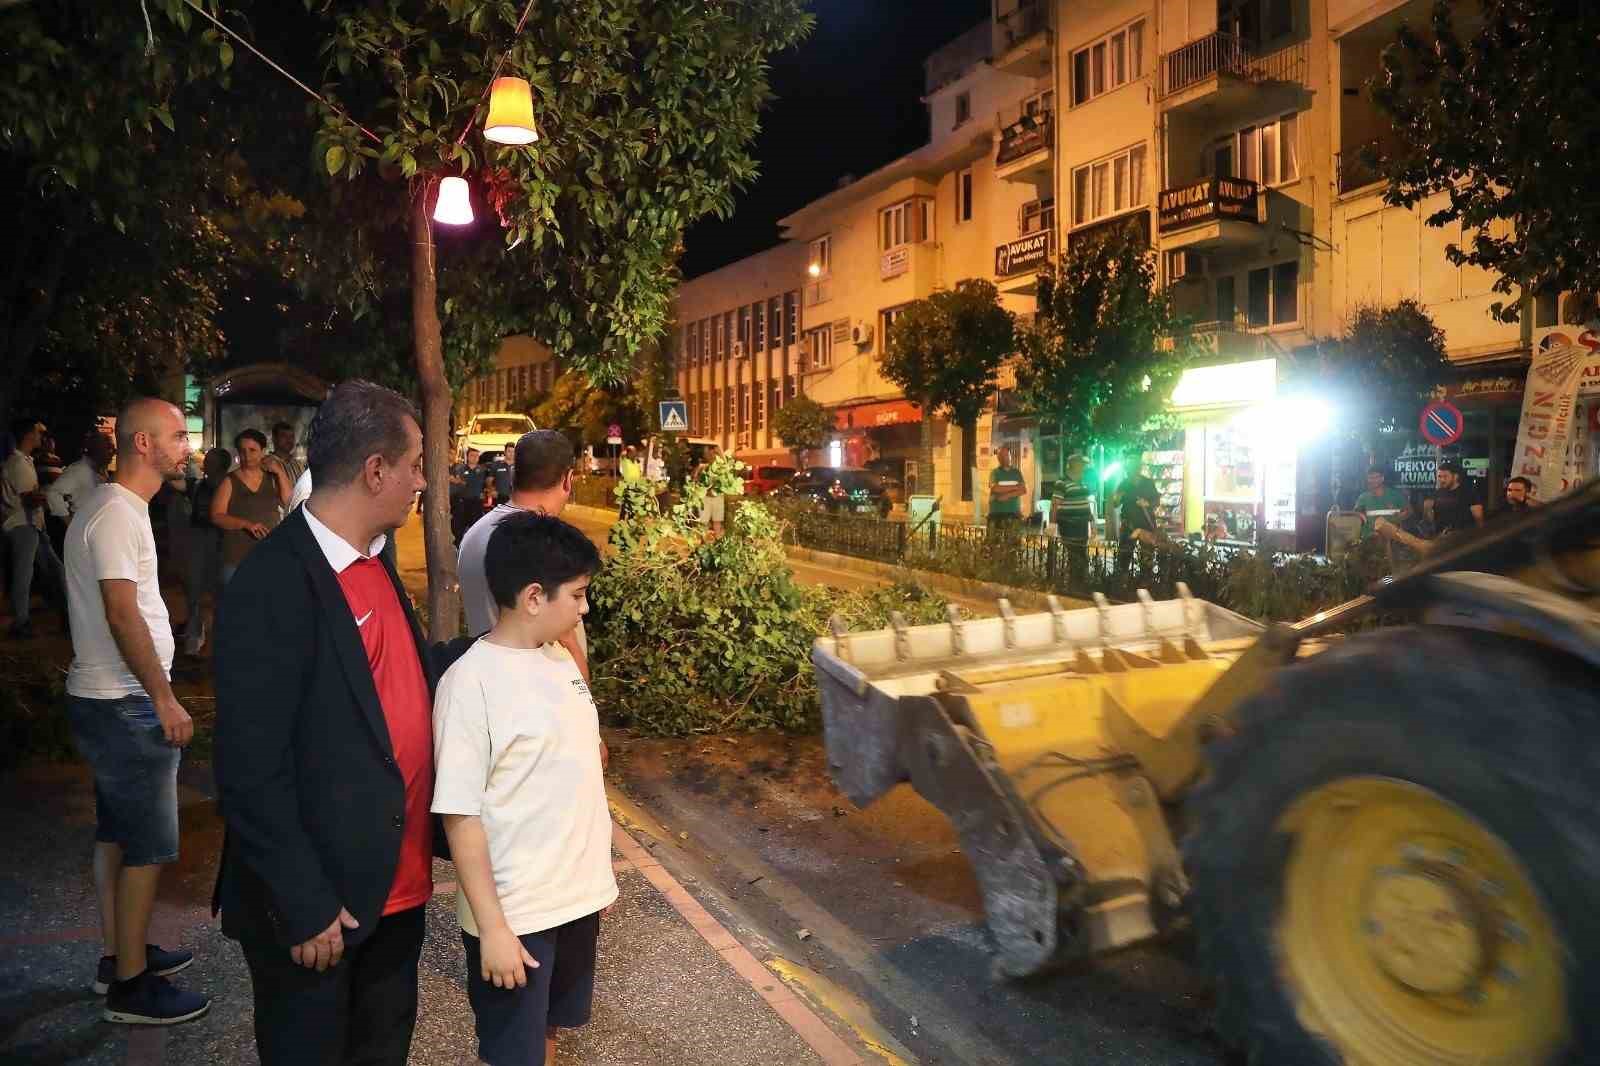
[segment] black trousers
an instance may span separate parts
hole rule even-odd
[[[417,1014],[418,990],[417,968],[425,929],[425,906],[382,917],[372,935],[353,948],[347,947],[339,964],[321,973],[295,964],[287,949],[277,944],[242,943],[252,980],[257,1048],[262,1066],[406,1066]]]

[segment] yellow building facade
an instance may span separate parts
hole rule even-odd
[[[475,414],[503,412],[524,414],[528,412],[531,400],[550,389],[561,371],[559,362],[546,345],[525,334],[504,338],[494,356],[491,370],[467,382],[457,393],[454,413],[455,425],[462,428]]]

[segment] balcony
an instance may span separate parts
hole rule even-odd
[[[1055,121],[1053,109],[1037,109],[1013,108],[998,115],[1000,135],[996,156],[996,176],[1002,180],[1025,182],[1047,181],[1051,174]]]
[[[1342,195],[1352,193],[1380,183],[1384,180],[1378,165],[1396,147],[1391,139],[1381,139],[1367,142],[1345,150],[1335,155],[1338,183],[1338,192]]]
[[[1164,250],[1191,249],[1200,250],[1221,249],[1258,243],[1261,239],[1260,186],[1254,181],[1228,177],[1207,177],[1191,183],[1162,191],[1158,200],[1157,230]]]
[[[1264,53],[1237,35],[1218,32],[1202,37],[1161,56],[1159,101],[1167,113],[1190,111],[1212,114],[1222,120],[1254,110],[1294,107],[1306,93],[1304,87],[1309,71],[1309,48],[1305,41]],[[1277,102],[1268,96],[1282,97]]]
[[[1027,77],[1040,77],[1050,73],[1050,61],[1048,8],[1043,0],[1017,0],[1013,9],[996,15],[993,26],[993,66],[1004,73]]]
[[[998,286],[1003,292],[1022,293],[1031,292],[1036,274],[1040,268],[1052,260],[1055,250],[1055,235],[1053,223],[1047,227],[995,247],[994,273]]]
[[[1192,326],[1193,335],[1205,354],[1231,361],[1263,358],[1277,353],[1276,345],[1260,332],[1252,329],[1243,315],[1236,315],[1231,318],[1196,322]]]

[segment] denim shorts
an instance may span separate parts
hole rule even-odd
[[[109,700],[67,695],[70,725],[76,744],[93,771],[97,815],[96,841],[121,845],[124,865],[137,866],[171,863],[178,858],[179,842],[176,778],[181,749],[168,743],[150,698],[140,695]]]

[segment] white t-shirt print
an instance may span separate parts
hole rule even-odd
[[[611,855],[611,825],[599,756],[598,710],[572,657],[559,644],[537,649],[509,649],[480,638],[447,670],[437,689],[433,721],[436,770],[432,811],[438,814],[477,815],[484,826],[497,893],[510,929],[518,936],[549,929],[608,907],[618,896]],[[478,930],[464,892],[458,894],[457,911],[463,929],[476,937]]]

